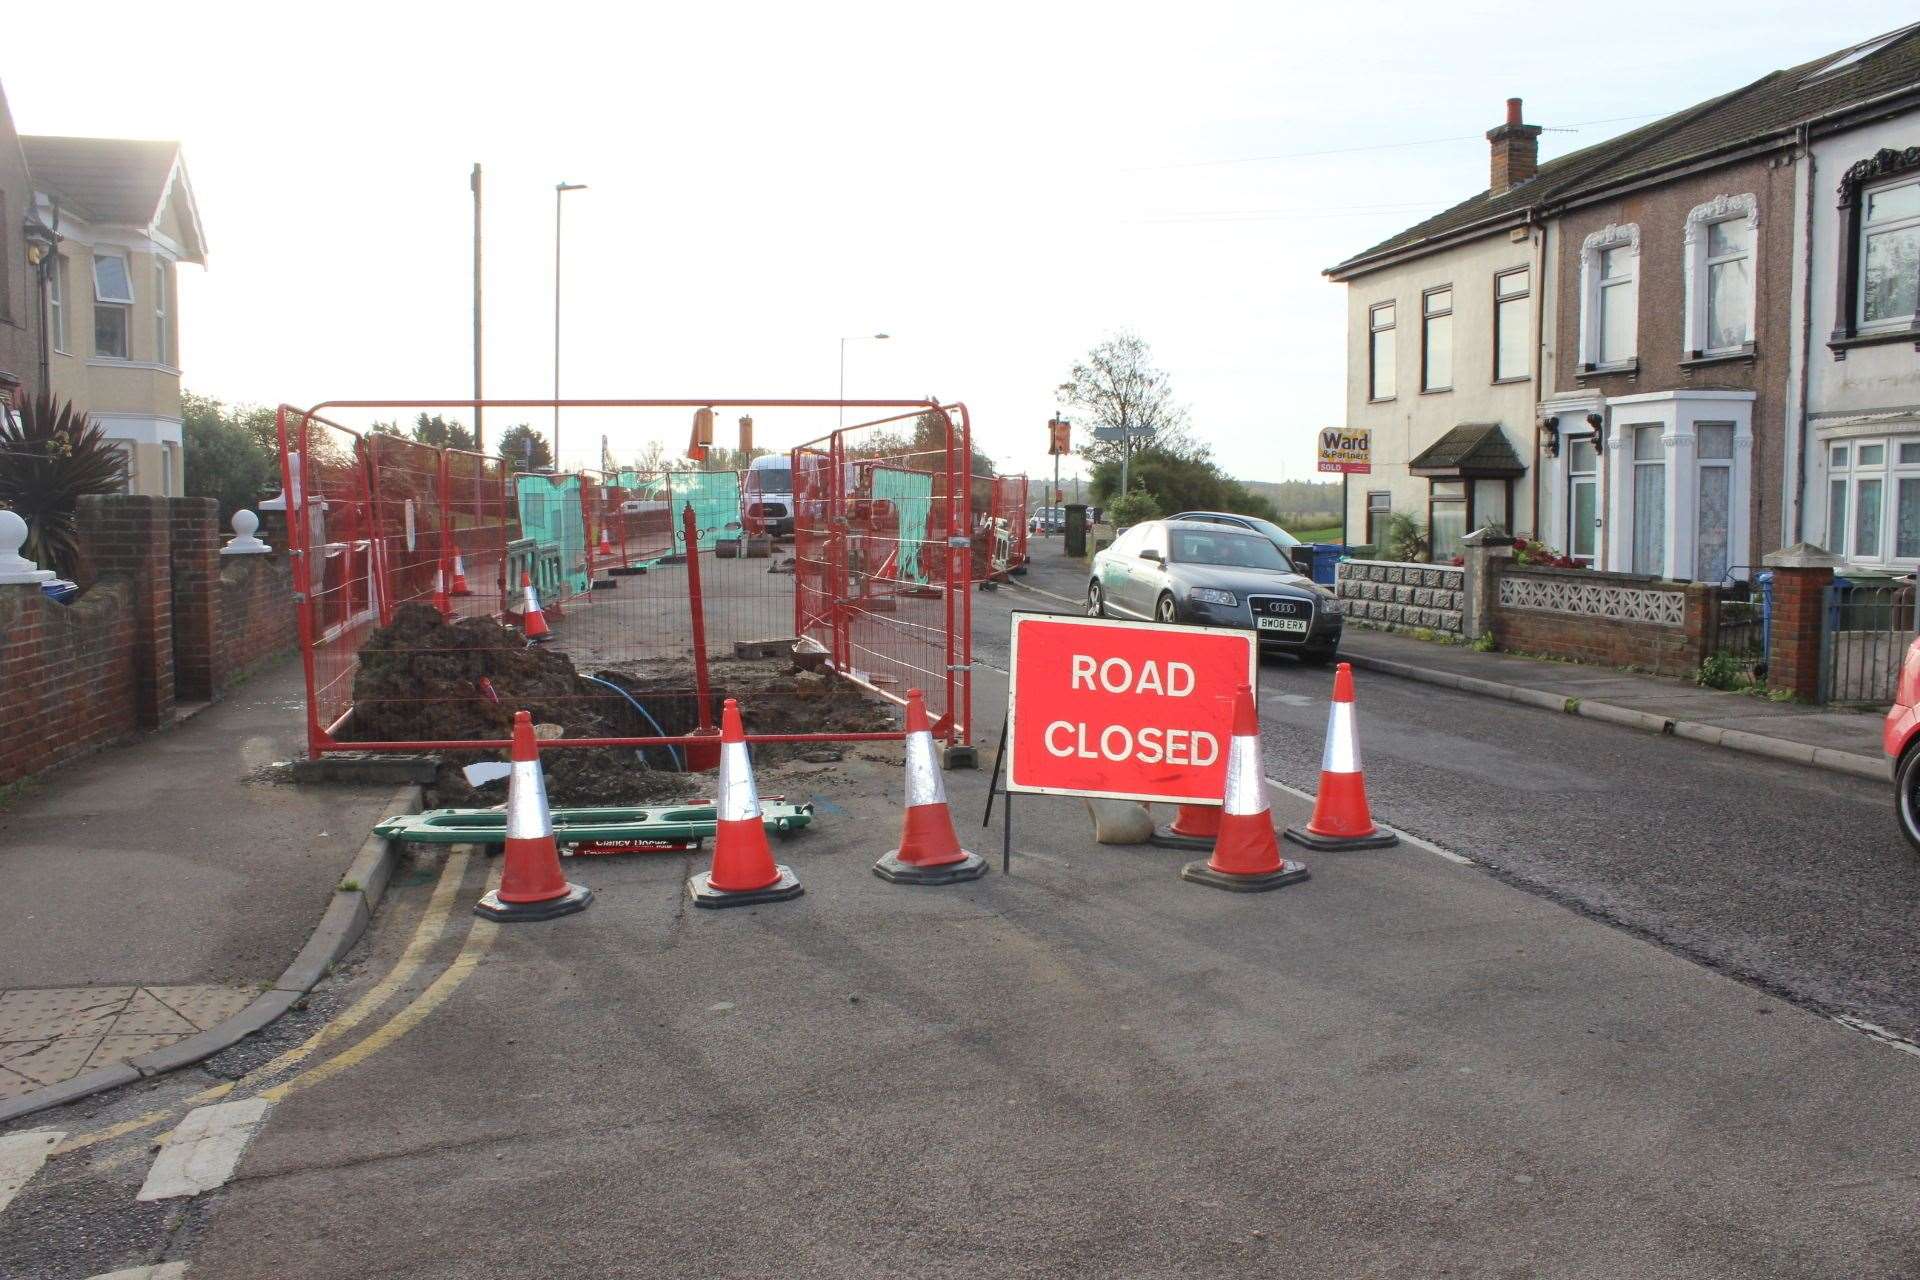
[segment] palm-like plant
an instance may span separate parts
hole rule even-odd
[[[0,415],[0,504],[18,514],[28,525],[28,537],[21,553],[66,578],[74,578],[82,563],[76,514],[80,496],[118,493],[127,477],[125,455],[107,440],[101,428],[67,402],[58,402],[44,390],[14,415]]]

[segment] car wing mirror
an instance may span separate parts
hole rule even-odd
[[[1157,550],[1150,548],[1142,550],[1139,554],[1139,558],[1152,561],[1158,563],[1164,563],[1164,557],[1162,553]]]

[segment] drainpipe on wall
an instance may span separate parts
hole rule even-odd
[[[1542,464],[1541,437],[1539,406],[1543,399],[1546,375],[1544,333],[1546,288],[1545,269],[1546,243],[1546,228],[1543,224],[1533,227],[1535,241],[1533,286],[1536,303],[1536,351],[1533,381],[1533,406],[1529,415],[1535,419],[1535,435],[1531,481],[1531,516],[1534,539],[1544,540],[1539,502],[1540,490],[1539,472]]]
[[[1803,123],[1798,130],[1798,140],[1806,166],[1806,193],[1803,214],[1803,248],[1805,268],[1802,281],[1799,384],[1797,409],[1789,423],[1792,435],[1788,454],[1794,468],[1794,482],[1791,504],[1791,532],[1787,546],[1804,541],[1803,507],[1807,466],[1805,443],[1807,437],[1811,352],[1811,280],[1814,264],[1813,222],[1816,169],[1810,143],[1810,123]]]

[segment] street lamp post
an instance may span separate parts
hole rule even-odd
[[[554,391],[552,463],[555,471],[560,471],[560,410],[557,402],[560,396],[561,316],[561,296],[562,198],[565,192],[586,189],[586,185],[563,182],[556,184],[555,226],[554,329],[554,344],[553,367]]]
[[[883,332],[867,335],[841,336],[840,341],[839,386],[839,399],[845,401],[845,373],[846,343],[855,340],[886,340],[890,338],[890,334]],[[844,403],[839,408],[839,425],[844,428]]]

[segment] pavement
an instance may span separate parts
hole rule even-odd
[[[716,913],[690,908],[682,885],[699,856],[573,859],[567,873],[596,892],[586,912],[539,925],[496,926],[467,912],[499,864],[455,848],[410,853],[362,946],[289,1017],[209,1060],[0,1132],[0,1271],[23,1280],[84,1280],[123,1268],[179,1266],[203,1277],[1084,1276],[1887,1278],[1920,1274],[1913,1171],[1920,1166],[1920,1052],[1862,1026],[1875,1002],[1911,1008],[1920,866],[1897,843],[1884,786],[1413,682],[1362,674],[1359,715],[1375,815],[1411,834],[1392,850],[1304,854],[1313,878],[1271,894],[1232,895],[1179,880],[1177,851],[1096,846],[1078,801],[1024,795],[1015,801],[1010,875],[980,820],[987,770],[947,775],[961,834],[994,863],[984,880],[932,889],[884,884],[869,871],[900,823],[898,753],[861,752],[816,777],[817,824],[774,848],[808,891],[793,902]],[[1277,824],[1304,818],[1325,722],[1327,674],[1276,661],[1261,667],[1262,746]],[[1004,696],[1007,614],[1047,600],[1019,587],[975,599],[976,718],[985,725]],[[1883,953],[1867,981],[1840,934]]]
[[[1559,710],[1582,717],[1691,738],[1714,745],[1879,780],[1890,778],[1890,767],[1881,745],[1882,714],[1775,702],[1748,694],[1710,689],[1672,679],[1418,640],[1394,633],[1349,627],[1342,641],[1342,655],[1361,668]]]
[[[291,787],[274,766],[302,754],[304,689],[299,662],[289,659],[265,668],[221,700],[168,730],[114,746],[24,786],[0,810],[0,984],[0,1105],[191,1038],[226,1021],[271,987],[308,941],[371,827],[395,802],[394,787]]]

